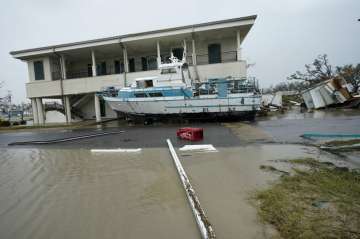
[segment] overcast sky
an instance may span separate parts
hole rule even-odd
[[[257,63],[250,69],[249,74],[258,78],[262,88],[283,81],[296,70],[302,70],[305,63],[311,63],[316,56],[323,53],[327,53],[332,64],[337,65],[360,63],[360,21],[360,0],[253,0],[249,1],[237,0],[221,0],[217,1],[201,0],[187,0],[177,1],[161,0],[143,1],[133,0],[129,1],[109,0],[64,0],[60,1],[42,0],[12,0],[1,3],[0,12],[0,80],[6,82],[0,92],[0,97],[4,95],[8,89],[12,91],[14,102],[19,103],[26,100],[25,84],[28,80],[26,63],[14,59],[9,55],[10,51],[111,36],[185,25],[257,14],[258,18],[243,44],[243,57],[251,63]]]

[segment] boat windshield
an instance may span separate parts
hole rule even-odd
[[[153,81],[151,80],[140,80],[136,82],[137,88],[144,88],[153,87]]]

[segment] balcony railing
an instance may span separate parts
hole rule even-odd
[[[218,60],[212,63],[221,63],[232,62],[237,60],[237,52],[235,51],[227,51],[225,52],[221,52],[220,59],[216,59]],[[199,65],[210,64],[209,54],[198,54],[196,60],[197,65]]]
[[[83,69],[73,70],[69,69],[66,74],[66,78],[69,79],[80,78],[91,77],[92,75],[92,69],[86,68],[81,68]],[[235,51],[228,51],[224,52],[221,52],[221,56],[214,60],[213,61],[212,63],[220,63],[233,62],[237,60],[237,52]],[[123,73],[123,69],[119,70],[118,68],[116,72],[115,70],[115,66],[113,65],[107,65],[105,71],[105,69],[101,69],[101,67],[97,69],[97,76],[117,74],[119,74]],[[198,54],[196,57],[196,61],[197,65],[203,65],[210,64],[209,54]],[[62,74],[58,71],[54,72],[52,72],[52,79],[55,80],[59,80]],[[188,64],[189,65],[193,65],[193,62],[192,55],[187,55],[186,60]],[[135,71],[138,72],[140,71]]]
[[[91,77],[92,75],[92,69],[84,68],[86,69],[72,70],[67,71],[67,79],[82,78],[87,77]],[[120,71],[119,73],[115,71],[115,67],[113,66],[108,66],[107,65],[106,70],[103,71],[102,69],[97,69],[97,76],[110,75],[114,74],[118,74],[123,73]]]

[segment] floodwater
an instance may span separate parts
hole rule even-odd
[[[165,141],[169,137],[176,149],[190,142],[177,140],[175,132],[179,126],[169,125],[142,127],[126,127],[120,124],[117,128],[67,130],[63,129],[0,133],[0,239],[27,238],[41,239],[56,238],[96,239],[101,238],[201,238]],[[360,120],[359,112],[348,114],[326,113],[320,117],[281,115],[274,118],[260,120],[254,124],[221,124],[191,125],[204,127],[205,137],[201,144],[213,144],[219,151],[210,153],[178,152],[179,157],[197,194],[201,204],[214,228],[217,238],[270,238],[275,233],[273,229],[262,224],[257,217],[255,208],[251,205],[251,195],[256,190],[264,188],[280,176],[276,173],[262,171],[259,166],[276,164],[277,169],[286,170],[288,166],[279,163],[283,159],[307,157],[336,161],[337,165],[344,166],[351,161],[360,162],[358,153],[354,152],[348,160],[312,147],[292,144],[276,144],[276,142],[298,142],[303,140],[298,136],[305,132],[358,132]],[[8,147],[8,143],[15,141],[40,140],[67,137],[98,132],[124,130],[124,133],[46,146],[24,146]],[[141,153],[91,153],[90,148],[142,148]]]
[[[197,229],[186,203],[184,194],[167,153],[163,150],[150,149],[138,154],[91,154],[89,150],[63,149],[2,149],[0,163],[0,238],[141,238],[197,238]]]
[[[342,109],[332,109],[315,111],[311,113],[305,112],[301,112],[299,107],[294,110],[283,114],[278,114],[274,116],[261,119],[256,123],[258,127],[271,135],[276,141],[287,142],[303,142],[304,140],[298,136],[306,133],[323,133],[327,134],[331,133],[336,134],[360,134],[360,110]]]
[[[2,239],[13,238],[87,238],[201,238],[197,227],[167,148],[144,148],[141,153],[123,154],[115,153],[94,154],[88,149],[50,149],[4,148],[0,151],[0,234]],[[179,153],[180,159],[219,238],[266,238],[269,232],[258,220],[254,209],[248,201],[252,191],[265,186],[268,181],[274,179],[274,175],[259,170],[259,165],[273,160],[306,155],[319,155],[317,151],[307,147],[275,145],[259,145],[255,146],[218,148],[219,152],[213,153]]]

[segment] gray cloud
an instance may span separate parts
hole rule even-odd
[[[252,30],[243,44],[243,56],[256,65],[250,69],[249,73],[259,78],[261,86],[265,87],[285,80],[287,76],[299,69],[303,69],[304,64],[312,61],[318,54],[327,53],[332,64],[360,63],[360,22],[356,20],[360,17],[360,0],[301,0],[296,1],[280,0],[276,1],[262,0],[245,1],[233,0],[212,1],[200,0],[196,1],[184,0],[177,4],[164,0],[142,1],[118,1],[114,0],[102,1],[98,0],[58,1],[39,0],[27,1],[12,0],[2,4],[0,11],[0,63],[1,67],[0,80],[5,81],[5,86],[0,91],[2,96],[7,90],[11,90],[17,103],[25,100],[25,84],[27,80],[27,65],[10,57],[9,51],[116,35],[210,21],[256,14],[258,18]]]

